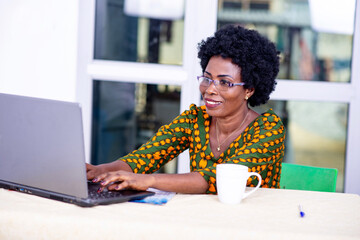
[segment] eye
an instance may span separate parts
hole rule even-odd
[[[230,87],[231,86],[231,82],[227,80],[222,79],[220,80],[219,81],[220,85],[226,87]]]
[[[203,80],[201,80],[205,83],[209,84],[211,81],[212,80],[206,77],[203,77]]]

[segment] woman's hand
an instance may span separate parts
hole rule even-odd
[[[97,176],[105,172],[105,171],[102,166],[103,165],[97,165],[97,166],[86,163],[86,167],[87,177],[88,180],[94,179]]]
[[[132,172],[132,170],[128,164],[120,160],[114,162],[95,166],[90,164],[86,164],[87,176],[88,179],[93,179],[93,182],[99,182],[101,185],[99,191],[103,191],[106,187],[110,190],[115,190],[132,189],[142,191],[146,190],[150,187],[165,191],[184,193],[205,193],[209,187],[207,181],[198,172],[194,172],[182,174],[137,174]]]
[[[137,174],[121,170],[119,171],[110,172],[101,174],[93,179],[93,182],[100,182],[101,186],[100,191],[107,187],[109,191],[110,190],[116,190],[131,189],[135,190],[144,191],[153,186],[155,182],[155,177],[150,174]]]
[[[132,172],[132,170],[128,164],[120,160],[118,160],[113,162],[99,165],[96,165],[86,164],[87,179],[89,180],[93,179],[97,176],[98,176],[107,172],[110,172],[122,170],[129,172]]]

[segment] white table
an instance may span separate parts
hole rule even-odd
[[[360,239],[360,196],[353,194],[313,192],[307,191],[264,189],[260,189],[237,205],[226,205],[219,202],[217,196],[209,195],[190,195],[178,194],[165,205],[161,206],[139,203],[123,203],[106,206],[99,206],[91,208],[82,208],[74,205],[11,191],[0,189],[0,239],[292,239]],[[303,206],[306,216],[301,219],[298,208],[299,203]]]

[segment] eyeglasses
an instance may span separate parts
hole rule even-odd
[[[198,76],[197,78],[200,85],[200,87],[208,87],[213,83],[218,90],[222,91],[226,91],[230,88],[234,87],[235,86],[242,86],[246,84],[244,82],[238,83],[233,83],[227,80],[222,79],[220,80],[215,80],[202,76]]]

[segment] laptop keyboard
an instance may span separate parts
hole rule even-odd
[[[123,195],[121,192],[117,191],[109,191],[106,189],[105,188],[102,192],[98,192],[99,187],[100,189],[100,184],[96,183],[93,183],[89,181],[88,184],[88,192],[89,198],[94,199],[107,199],[121,196]]]
[[[90,193],[89,191],[89,198],[94,199],[107,199],[117,197],[123,195],[119,192],[107,191],[99,192],[101,193],[91,191]]]

